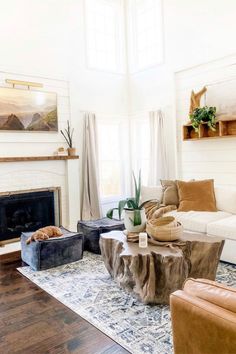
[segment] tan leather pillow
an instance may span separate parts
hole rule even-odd
[[[193,181],[187,182],[181,181],[177,181],[178,192],[179,196],[179,202],[180,200],[178,211],[210,211],[214,212],[217,211],[216,205],[216,201],[214,191],[214,179],[209,180]]]
[[[177,185],[177,181],[173,180],[161,180],[160,179],[163,190],[163,199],[162,203],[167,206],[168,205],[174,205],[178,206],[179,204],[179,199]]]

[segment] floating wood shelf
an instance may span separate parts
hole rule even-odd
[[[204,123],[200,124],[198,133],[197,131],[196,133],[195,131],[191,124],[184,125],[183,128],[183,139],[184,141],[205,139],[220,138],[232,137],[236,137],[236,119],[234,120],[226,120],[218,121],[216,124],[216,131],[213,131],[208,127],[207,123]]]
[[[38,156],[20,157],[0,157],[0,162],[20,162],[25,161],[23,162],[32,161],[36,161],[61,160],[66,160],[79,159],[79,156],[77,155],[75,156]]]

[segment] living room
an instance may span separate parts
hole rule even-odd
[[[107,354],[111,353],[200,354],[236,354],[236,349],[236,141],[236,50],[234,44],[236,4],[234,0],[217,1],[125,0],[0,0],[0,217],[0,353],[55,353]]]

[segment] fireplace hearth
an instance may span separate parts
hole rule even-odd
[[[39,191],[5,195],[0,196],[0,241],[4,241],[20,237],[22,231],[34,231],[42,227],[49,225],[55,225],[55,208],[54,191],[50,191]]]

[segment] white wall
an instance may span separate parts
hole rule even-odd
[[[56,91],[58,95],[59,128],[63,128],[68,118],[75,129],[74,144],[80,157],[79,164],[82,160],[82,145],[83,111],[88,110],[108,115],[118,115],[127,117],[127,82],[126,75],[113,74],[88,70],[86,63],[84,21],[84,0],[49,0],[45,1],[19,0],[0,1],[0,85],[5,85],[5,79],[9,78],[44,83],[44,91]],[[51,154],[58,146],[65,145],[60,133],[22,133],[0,132],[0,156],[44,155]],[[79,185],[79,180],[73,182]]]
[[[132,117],[142,114],[146,115],[147,111],[160,108],[164,111],[166,121],[169,162],[170,177],[175,177],[176,173],[175,162],[176,151],[175,146],[176,130],[175,103],[175,77],[174,72],[214,60],[220,57],[228,56],[236,51],[234,40],[236,33],[236,23],[235,19],[236,5],[235,0],[216,1],[210,0],[191,1],[187,0],[163,0],[163,28],[165,41],[164,50],[164,63],[148,70],[130,75],[114,74],[88,70],[86,63],[84,24],[84,0],[49,0],[45,1],[21,0],[0,0],[0,56],[1,86],[7,77],[32,80],[45,83],[44,89],[56,90],[61,98],[59,125],[62,127],[68,117],[75,128],[75,144],[81,157],[82,149],[82,111],[91,110],[108,117],[115,115],[127,120],[127,112]],[[0,133],[0,155],[36,155],[52,153],[55,148],[64,143],[60,135]]]
[[[187,180],[194,178],[201,179],[210,178],[214,178],[216,184],[225,185],[236,185],[236,139],[235,137],[194,141],[182,141],[182,126],[188,120],[189,100],[189,92],[193,87],[196,91],[206,85],[207,91],[205,99],[208,106],[217,106],[217,113],[236,114],[236,55],[220,60],[207,63],[191,69],[181,71],[176,74],[177,127],[178,145],[178,167],[180,177]]]
[[[217,1],[213,0],[201,0],[197,1],[181,0],[176,1],[170,0],[163,0],[163,21],[164,43],[164,63],[145,71],[132,75],[129,80],[130,112],[155,109],[159,107],[164,111],[166,119],[166,125],[169,131],[169,136],[167,137],[169,149],[169,159],[170,177],[175,177],[177,172],[175,168],[175,145],[172,141],[176,138],[175,89],[175,72],[236,53],[236,45],[233,39],[236,35],[236,23],[235,19],[236,7],[236,2],[233,0]]]

